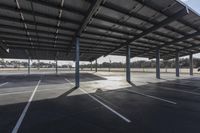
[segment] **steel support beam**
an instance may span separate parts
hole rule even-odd
[[[92,60],[91,63],[90,68],[92,72]]]
[[[66,5],[63,7],[61,7],[57,6],[57,2],[55,1],[56,2],[44,1],[33,0],[29,0],[27,1],[31,1],[38,4],[49,7],[54,8],[59,10],[60,9],[61,9],[67,12],[70,12],[82,15],[84,16],[86,13],[84,10],[80,10],[79,8],[75,8],[71,6],[67,5]]]
[[[179,53],[180,52],[176,51],[176,57],[175,61],[176,67],[176,77],[179,77],[180,76],[179,71]]]
[[[126,59],[126,78],[127,82],[131,82],[130,71],[130,52],[131,54],[130,46],[127,46]]]
[[[18,23],[23,23],[25,32],[26,32],[26,34],[29,39],[30,45],[32,45],[33,44],[32,39],[29,35],[30,35],[29,31],[27,30],[28,28],[27,24],[24,18],[24,16],[21,10],[20,4],[19,4],[18,0],[15,0],[17,8],[18,11],[20,15],[20,19],[18,19]],[[10,19],[9,18],[12,20],[13,18],[9,17],[6,18]],[[16,19],[13,20],[14,21]],[[7,20],[9,21],[11,20]]]
[[[109,73],[111,70],[111,60],[109,60]]]
[[[79,60],[80,56],[79,58],[80,54],[80,51],[79,46],[80,46],[79,42],[79,38],[77,37],[76,36],[75,43],[75,49],[76,47],[75,56],[75,86],[77,89],[80,85],[80,80],[79,65]]]
[[[117,51],[125,46],[129,45],[131,42],[135,41],[140,38],[144,37],[146,35],[153,32],[162,27],[163,27],[179,18],[184,16],[188,14],[187,10],[185,8],[181,10],[177,13],[172,16],[169,17],[162,21],[156,25],[155,25],[152,27],[144,31],[140,34],[136,36],[135,36],[132,38],[128,40],[124,43],[112,50],[103,56],[106,56],[113,53]]]
[[[134,12],[130,12],[130,10],[125,8],[123,8],[120,6],[116,4],[114,4],[110,2],[105,1],[102,6],[110,9],[123,14],[124,15],[128,15],[130,17],[136,18],[149,23],[149,24],[156,25],[159,23],[160,22],[158,22],[154,20],[149,19],[148,17]],[[186,35],[185,33],[177,29],[167,25],[165,26],[164,27],[164,28],[173,32],[175,32],[182,35]],[[168,17],[170,16],[168,15],[167,14],[163,12],[159,9],[157,9],[154,7],[153,7],[154,9],[152,10],[157,10],[155,11],[159,12],[161,11],[162,14]],[[149,6],[145,4],[148,1],[144,1],[142,2],[141,0],[137,2],[140,2],[138,3],[144,4],[147,6]],[[185,22],[183,23],[187,25],[185,26],[190,26],[187,24]],[[190,28],[194,28],[196,30],[197,28],[192,27]],[[151,6],[150,8],[152,8]],[[187,7],[186,8],[187,10]],[[155,35],[155,32],[154,33]]]
[[[171,45],[175,44],[179,42],[182,42],[186,40],[194,37],[200,35],[200,32],[196,32],[191,34],[190,34],[180,38],[175,39],[172,41],[171,41],[159,46],[159,48],[161,48]],[[189,47],[184,47],[183,49],[179,50],[179,52],[182,51],[184,51],[194,47],[198,47],[198,45],[194,45]],[[143,55],[144,52],[145,53],[151,52],[155,50],[153,47],[152,49],[150,49],[145,51],[144,50],[142,54],[135,55],[138,56]],[[170,53],[165,54],[168,55],[172,53]]]
[[[190,75],[193,75],[193,54],[191,54],[189,55],[190,65]]]
[[[0,27],[8,29],[12,29],[17,30],[24,31],[24,29],[20,27],[12,26],[8,25],[0,24]],[[20,38],[21,40],[21,37],[27,37],[26,35],[17,33],[6,32],[2,31],[2,35],[6,35],[19,36],[16,38]],[[38,28],[37,31],[38,33],[54,35],[54,32],[39,30]],[[89,37],[82,37],[80,38],[88,40],[103,41],[100,39],[96,39]],[[120,42],[117,40],[118,41],[104,39],[104,42],[108,42],[115,43],[115,44]],[[40,36],[40,38],[47,40],[54,40],[53,38],[44,36]],[[71,39],[63,39],[59,38],[59,42],[62,41],[72,42],[70,41]],[[143,37],[147,39],[154,40],[161,41],[161,40],[149,37]],[[61,37],[65,37],[66,38],[66,35],[62,34],[64,33],[59,33],[60,38]],[[35,32],[35,29],[30,29],[29,27],[28,31],[31,32]],[[31,38],[36,38],[38,37],[34,35],[30,35]],[[71,35],[67,35],[68,38],[73,36]],[[10,40],[9,38],[8,40]]]
[[[160,50],[161,49],[157,48],[156,53],[156,78],[159,79],[160,79]]]
[[[56,76],[58,73],[58,69],[57,58],[55,61],[56,63],[56,67],[55,65],[56,69]]]
[[[31,66],[30,62],[30,58],[28,58],[28,75],[30,75],[30,70]]]
[[[40,69],[40,60],[38,60],[38,67],[37,65],[39,71]]]
[[[95,61],[95,72],[97,72],[98,63],[97,62],[97,58]]]
[[[20,27],[11,25],[4,24],[0,24],[0,27],[5,29],[9,29],[19,31],[24,31],[24,29]],[[40,29],[37,29],[37,32],[42,34],[49,35],[54,35],[54,32],[50,31],[47,31],[43,29],[44,30]],[[69,37],[73,37],[74,36],[68,33],[67,35],[67,33],[63,34],[64,33],[59,33],[59,36],[63,37],[67,37],[65,36]],[[36,29],[31,28],[27,29],[29,32],[35,32],[35,30]],[[12,32],[9,33],[8,31],[7,33],[3,31],[1,31],[5,34],[9,34],[11,33],[15,34]],[[29,35],[33,38],[37,38],[37,36],[33,35]],[[24,36],[23,34],[16,33],[19,35],[23,35]],[[48,37],[46,38],[50,38],[52,37]],[[41,39],[41,36],[40,37]]]
[[[80,37],[82,33],[86,28],[89,23],[90,23],[92,18],[95,13],[97,13],[100,6],[103,1],[104,0],[93,0],[87,12],[87,16],[86,14],[85,16],[82,23],[79,27],[77,31],[75,33],[76,36]],[[70,53],[70,52],[72,48],[72,46],[70,46],[68,52],[67,50],[67,54]],[[72,40],[73,43],[74,39],[74,37]]]
[[[191,45],[193,46],[185,47],[182,49],[177,50],[180,52],[188,52],[192,53],[191,52],[191,50],[196,49],[199,47],[200,47],[200,45]],[[163,57],[169,55],[174,55],[171,53],[166,53],[168,54],[164,54]],[[197,52],[198,52],[198,51],[197,50]],[[190,50],[190,51],[189,51],[189,50]]]
[[[169,14],[165,13],[165,10],[163,10],[154,5],[151,4],[151,1],[146,1],[148,0],[144,1],[146,0],[134,0],[145,6],[156,11],[157,12],[158,12],[164,15],[169,17]],[[180,18],[179,19],[178,17],[176,21],[181,23],[196,30],[198,29],[198,27],[191,24],[187,22]],[[184,5],[186,9],[187,11],[188,9],[188,8],[184,3]]]
[[[7,20],[5,21],[10,21],[14,22],[21,23],[21,19],[11,17],[3,15],[0,15],[0,19]],[[37,22],[37,26],[45,27],[50,28],[56,29],[58,27],[54,25],[41,22]],[[29,25],[31,25],[35,26],[35,22],[33,20],[27,19],[25,20],[23,20],[23,22]],[[61,30],[63,30],[75,32],[76,30],[76,29],[69,27],[60,27]]]

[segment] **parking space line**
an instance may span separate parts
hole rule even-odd
[[[41,81],[42,80],[39,80],[33,92],[26,105],[22,113],[15,126],[13,130],[12,129],[12,133],[17,133],[20,126],[25,116],[30,105],[37,90]]]
[[[33,91],[15,91],[17,92],[12,92],[0,93],[0,96],[12,95],[19,94],[29,93]]]
[[[166,87],[160,87],[162,86],[158,87],[164,90],[176,91],[179,92],[191,94],[200,96],[200,93],[196,92],[194,92],[183,90],[174,89]]]
[[[123,89],[129,91],[129,92],[133,92],[133,93],[147,97],[161,101],[162,101],[172,104],[178,104],[176,102],[168,100],[154,96],[142,93],[132,90],[128,89]]]
[[[79,88],[80,90],[86,94],[95,101],[97,102],[106,108],[119,117],[128,123],[129,123],[132,121],[130,120],[116,111],[110,107],[99,100],[86,91],[80,87]],[[65,79],[66,81],[73,85],[75,84],[73,83],[69,80],[66,78]]]
[[[159,87],[159,89],[166,90],[179,92],[191,94],[200,96],[200,93],[191,91],[183,90],[172,88],[161,86],[157,85],[159,86],[153,84],[149,84],[154,87]],[[193,89],[195,90],[199,89],[197,88],[198,89]],[[179,84],[182,85],[184,84]]]
[[[9,83],[7,82],[0,84],[0,88],[1,87],[5,85]]]
[[[11,95],[22,94],[26,93],[30,93],[33,91],[15,91],[17,92],[12,92],[0,93],[0,96]],[[38,92],[47,91],[51,91],[62,90],[66,90],[66,88],[58,88],[56,89],[41,89],[36,91]]]

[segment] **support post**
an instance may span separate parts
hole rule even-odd
[[[58,69],[57,58],[55,61],[56,63],[56,67],[55,65],[56,69],[56,76],[58,73]]]
[[[28,75],[30,75],[30,66],[31,68],[30,61],[30,56],[28,59]]]
[[[40,60],[38,60],[38,70],[40,70]]]
[[[156,53],[156,78],[159,79],[160,79],[160,50],[161,49],[157,48]]]
[[[127,82],[131,82],[130,71],[130,46],[127,46],[126,57],[126,78]]]
[[[79,42],[79,38],[77,37],[75,41],[75,45],[76,49],[75,54],[75,86],[77,89],[80,85],[80,80],[79,65],[79,61],[80,51],[79,46],[80,46]]]
[[[109,60],[109,73],[111,70],[111,60]]]
[[[193,75],[193,54],[190,54],[189,58],[190,60],[190,75]]]
[[[92,72],[92,60],[91,62],[90,68],[91,67],[90,69],[91,69]]]
[[[95,63],[95,72],[97,72],[97,66],[98,68],[97,60],[96,58]]]
[[[179,71],[179,54],[177,50],[176,52],[176,60],[175,58],[176,66],[176,77],[179,77],[180,76]]]

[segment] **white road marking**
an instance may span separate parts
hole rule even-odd
[[[0,96],[12,95],[16,94],[20,94],[29,93],[33,91],[15,91],[17,92],[12,92],[0,93]]]
[[[22,94],[26,93],[30,93],[33,91],[15,91],[17,92],[12,92],[0,93],[0,96],[11,95]],[[62,90],[66,90],[66,88],[58,88],[56,89],[41,89],[36,91],[38,92],[47,91],[51,91]]]
[[[132,90],[128,89],[124,89],[126,90],[134,93],[137,94],[147,97],[158,100],[166,102],[172,104],[177,104],[177,103],[172,101],[161,98],[154,96],[142,93]]]
[[[151,84],[151,86],[158,87],[159,87],[159,89],[167,90],[179,92],[191,94],[200,96],[200,93],[196,92],[189,91],[185,90],[181,90],[167,87],[162,86],[158,86]],[[177,84],[179,85],[188,85],[186,84]],[[178,83],[174,83],[176,84]],[[194,90],[196,90],[195,88]],[[198,89],[198,88],[197,87],[197,89]]]
[[[110,107],[99,100],[90,94],[86,91],[80,87],[79,88],[80,90],[86,94],[91,98],[106,108],[116,115],[118,116],[122,119],[128,123],[129,123],[132,121],[130,120],[116,111]],[[71,81],[65,78],[65,80],[73,85],[74,85]]]
[[[30,105],[37,90],[41,81],[42,80],[39,80],[33,92],[26,105],[22,113],[15,126],[13,130],[12,129],[12,133],[17,133],[20,126],[25,116]]]
[[[183,90],[174,89],[166,87],[163,87],[159,86],[159,89],[167,90],[180,92],[185,93],[196,95],[200,96],[200,93],[196,92],[194,92]]]
[[[9,83],[7,82],[0,84],[0,88],[1,87],[5,85]]]

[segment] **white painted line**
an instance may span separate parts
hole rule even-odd
[[[17,92],[12,92],[0,93],[0,96],[12,95],[19,94],[29,93],[33,91],[15,91]]]
[[[196,95],[200,96],[200,93],[194,92],[183,90],[174,89],[166,87],[158,86],[159,88],[160,89],[173,91],[185,93]]]
[[[12,133],[17,133],[20,126],[24,118],[29,107],[36,92],[38,88],[41,81],[42,80],[39,80],[30,98],[29,98],[28,102],[25,107],[22,113],[15,126],[13,130],[12,129]]]
[[[133,92],[133,93],[147,97],[158,100],[166,102],[172,104],[177,104],[177,103],[172,101],[161,98],[154,96],[142,93],[132,90],[127,89],[123,89],[129,91],[129,92]]]
[[[159,87],[159,89],[161,89],[166,90],[179,92],[191,94],[200,96],[200,93],[196,92],[189,91],[185,90],[181,90],[167,87],[162,86],[158,86],[151,84],[151,86],[155,87]],[[178,84],[181,85],[187,85],[185,84]],[[197,89],[198,89],[198,88],[197,87]],[[196,89],[195,88],[195,90],[196,90]]]
[[[22,94],[26,93],[30,93],[33,91],[15,91],[17,92],[12,92],[0,93],[0,96],[11,95]],[[66,88],[58,88],[56,89],[41,89],[36,91],[38,92],[47,91],[51,91],[62,90],[66,90]]]
[[[129,123],[132,121],[130,120],[116,111],[110,107],[99,100],[93,96],[83,89],[79,87],[80,90],[86,94],[91,98],[106,108],[116,115],[120,117],[122,119],[128,123]],[[73,85],[74,85],[71,81],[65,78],[65,80]]]
[[[4,82],[6,83],[0,84],[0,88],[1,87],[5,85],[9,83],[8,82]]]
[[[81,88],[80,89],[80,90],[87,94],[89,96],[94,100],[98,102],[99,103],[112,112],[124,120],[129,123],[132,121],[128,119],[113,109],[107,105],[100,101],[96,98]]]

